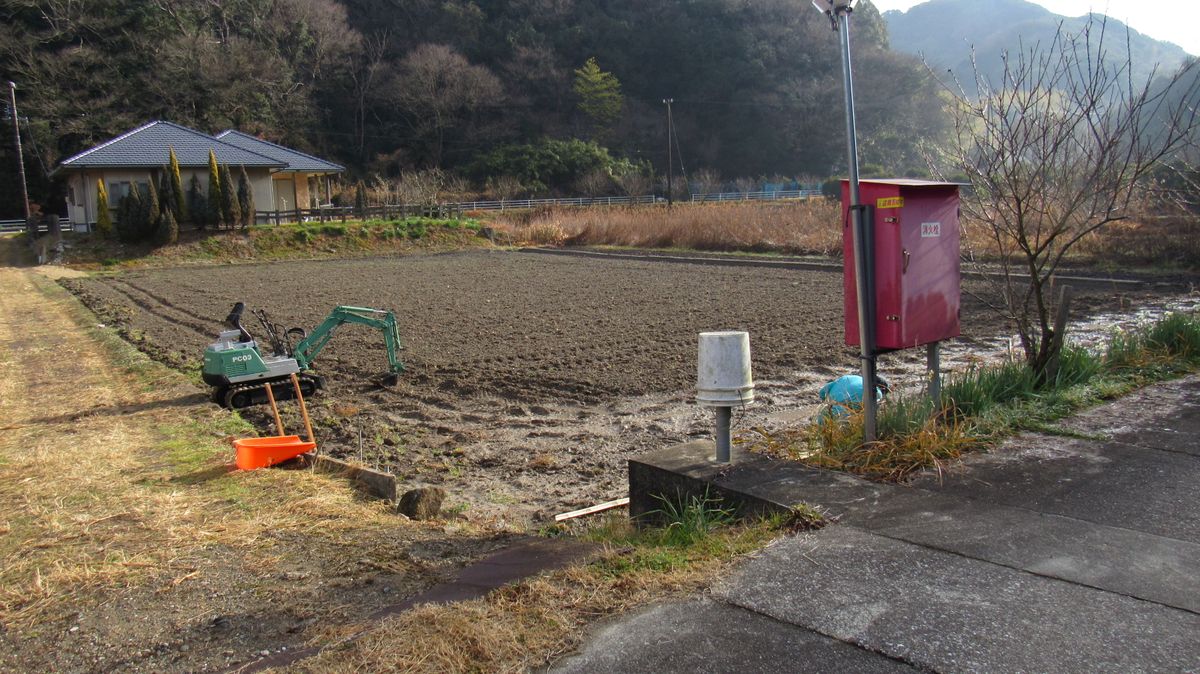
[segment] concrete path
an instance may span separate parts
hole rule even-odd
[[[842,517],[820,532],[783,538],[746,563],[708,596],[658,605],[598,629],[578,654],[559,663],[556,672],[881,672],[907,669],[948,672],[1200,672],[1200,376],[1154,387],[1079,415],[1064,423],[1077,437],[1025,435],[988,454],[974,457],[946,476],[924,475],[907,487],[817,476],[808,485],[796,480],[791,501],[817,502]]]

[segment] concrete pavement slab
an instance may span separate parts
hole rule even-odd
[[[1200,459],[1189,455],[1126,445],[1030,434],[1009,441],[990,453],[969,457],[947,479],[925,474],[914,479],[911,485],[947,495],[1013,506],[1200,543]]]
[[[1200,613],[1200,544],[1019,508],[947,496],[917,489],[894,488],[887,497],[869,507],[858,508],[846,514],[842,521],[881,535],[1039,574]]]
[[[743,674],[787,672],[797,674],[843,672],[878,674],[915,671],[910,667],[877,654],[747,610],[708,600],[701,599],[657,605],[602,628],[592,635],[582,652],[557,664],[551,671],[565,674],[647,672],[725,673],[736,672]]]
[[[1192,376],[1143,389],[1120,399],[1080,413],[1063,422],[1064,428],[1084,433],[1102,435],[1119,442],[1200,456],[1200,376]]]
[[[725,601],[935,671],[1139,672],[1200,670],[1200,615],[906,543],[847,526],[832,526],[815,533],[784,539],[747,564],[716,592]]]

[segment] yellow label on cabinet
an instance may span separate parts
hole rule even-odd
[[[881,198],[877,199],[876,208],[881,209],[902,208],[904,205],[904,197],[890,197],[888,198]]]

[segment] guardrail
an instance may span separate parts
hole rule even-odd
[[[652,195],[637,196],[582,197],[562,198],[526,199],[502,200],[485,200],[454,203],[464,210],[476,210],[481,211],[496,210],[529,209],[544,206],[591,206],[647,204],[656,202],[656,197]]]
[[[818,189],[808,189],[806,190],[770,191],[748,192],[731,192],[700,194],[693,194],[690,200],[694,202],[749,201],[759,201],[805,199],[819,197],[823,195],[822,191]]]

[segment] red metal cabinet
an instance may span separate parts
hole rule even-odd
[[[904,349],[959,336],[960,274],[959,184],[903,179],[887,180],[864,180],[860,182],[861,203],[874,207],[874,239],[877,349],[881,351]],[[845,337],[847,345],[859,345],[852,229],[849,211],[849,182],[842,180]]]

